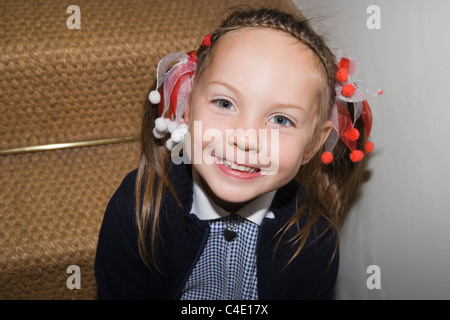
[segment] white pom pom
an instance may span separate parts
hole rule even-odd
[[[166,132],[167,130],[168,124],[170,120],[168,119],[162,118],[164,117],[160,117],[155,120],[155,127],[158,131],[162,132]]]
[[[165,133],[163,132],[158,131],[156,128],[153,128],[153,133],[154,137],[158,139],[162,139],[165,135]]]
[[[171,140],[173,139],[168,139],[166,142],[166,146],[168,150],[172,150],[173,148],[176,144],[176,143]]]
[[[149,101],[153,104],[159,104],[161,99],[160,93],[156,90],[152,90],[149,94]]]
[[[176,121],[170,121],[170,123],[169,123],[167,128],[169,133],[173,133],[176,128],[177,130],[178,125]]]
[[[187,131],[182,129],[178,128],[176,130],[175,129],[171,135],[171,139],[176,143],[180,143],[184,141]]]
[[[178,128],[181,130],[185,131],[186,132],[187,132],[189,128],[188,124],[184,123],[180,124]]]

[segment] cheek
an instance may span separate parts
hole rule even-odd
[[[191,141],[195,146],[197,148],[205,149],[214,145],[221,145],[225,142],[224,138],[226,133],[227,123],[215,113],[213,109],[208,105],[206,101],[197,101],[195,105],[191,110],[191,115],[189,131],[192,137]]]
[[[211,156],[217,150],[222,150],[224,145],[224,129],[219,127],[210,125],[215,122],[208,120],[207,116],[200,119],[198,118],[192,118],[189,129],[189,136],[185,143],[188,151],[189,157],[194,164],[213,164],[214,162]]]
[[[279,162],[280,170],[287,171],[298,171],[299,168],[302,161],[304,152],[302,147],[300,143],[295,144],[291,143],[280,143]]]
[[[299,169],[306,151],[307,142],[307,138],[303,136],[298,135],[294,136],[286,137],[280,136],[278,146],[274,149],[278,149],[276,153],[275,151],[272,157],[272,161],[277,164],[279,174],[288,175],[292,178],[296,175]]]

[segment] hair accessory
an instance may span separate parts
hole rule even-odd
[[[158,105],[158,117],[155,121],[155,126],[153,130],[153,134],[155,138],[160,139],[164,138],[168,132],[172,135],[166,142],[166,146],[170,151],[178,143],[184,142],[185,136],[188,130],[188,126],[184,123],[183,116],[188,98],[193,85],[194,78],[197,65],[196,61],[195,50],[188,52],[177,52],[169,54],[160,60],[157,69],[157,80],[156,89],[151,91],[148,96],[150,103]],[[160,87],[161,92],[157,91]]]
[[[357,120],[361,117],[364,123],[366,138],[368,139],[370,135],[372,124],[372,113],[367,100],[382,94],[384,92],[379,90],[378,92],[369,94],[363,85],[363,81],[357,80],[359,68],[359,63],[353,59],[345,52],[341,52],[338,57],[340,57],[339,62],[337,65],[338,69],[336,76],[337,81],[335,89],[335,95],[336,97],[334,106],[332,110],[330,119],[333,124],[333,129],[325,144],[325,152],[322,153],[321,158],[322,163],[329,164],[333,161],[333,156],[332,151],[339,138],[347,145],[351,152],[349,157],[352,162],[358,162],[362,160],[365,154],[372,152],[374,148],[373,142],[367,141],[364,147],[364,151],[357,149],[357,142],[361,134],[354,126]],[[353,103],[353,121],[348,109],[343,106],[341,102]]]
[[[208,47],[211,46],[211,37],[212,35],[210,34],[208,35],[206,35],[203,40],[202,42],[202,46],[204,47]]]

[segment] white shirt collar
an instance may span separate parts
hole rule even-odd
[[[194,214],[201,220],[211,220],[221,218],[229,215],[231,213],[216,205],[213,200],[208,197],[202,184],[200,176],[192,166],[193,186],[193,201],[191,211]],[[270,218],[274,218],[274,214],[269,209],[275,195],[276,190],[261,195],[253,200],[235,213],[244,218],[258,225],[261,225],[262,221],[265,217]]]

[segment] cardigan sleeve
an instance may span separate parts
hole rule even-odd
[[[109,202],[105,212],[99,236],[95,261],[95,275],[97,283],[99,299],[145,299],[149,298],[150,278],[149,273],[141,259],[138,252],[137,237],[137,227],[135,223],[134,212],[134,184],[136,172],[134,171],[127,176],[122,183]]]

